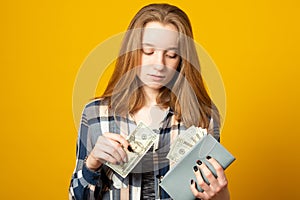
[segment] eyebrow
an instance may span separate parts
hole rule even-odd
[[[150,43],[142,43],[142,47],[143,46],[155,47],[155,45]],[[170,47],[165,50],[173,50],[178,51],[178,47]]]

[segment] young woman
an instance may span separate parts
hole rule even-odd
[[[200,66],[193,40],[192,28],[187,15],[177,7],[166,4],[152,4],[142,8],[132,20],[125,35],[116,66],[108,85],[103,95],[87,104],[82,114],[81,124],[78,137],[76,167],[70,184],[70,199],[170,199],[169,195],[158,185],[160,178],[166,174],[172,164],[166,157],[173,140],[185,129],[193,125],[207,129],[209,133],[219,140],[219,129],[220,121],[218,111],[206,91],[200,72]],[[128,161],[125,149],[130,148],[128,142],[124,137],[134,130],[140,121],[150,127],[159,135],[159,139],[133,171],[124,179],[108,167],[105,163],[120,164]],[[222,168],[213,157],[208,160],[215,168],[219,177],[215,178],[205,164],[197,163],[194,168],[195,179],[188,183],[195,198],[204,199],[218,199],[225,200],[229,199],[229,194],[226,177]],[[211,184],[205,183],[198,169],[201,169]],[[198,191],[195,184],[197,182],[203,188],[203,192]]]

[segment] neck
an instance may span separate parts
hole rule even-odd
[[[153,106],[157,105],[156,99],[159,93],[159,90],[152,89],[146,86],[143,87],[143,88],[145,96],[145,100],[146,100],[145,104],[146,108],[148,106],[152,107],[150,106]]]

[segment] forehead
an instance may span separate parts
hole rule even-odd
[[[167,24],[165,25],[161,23],[157,22],[148,22],[144,28],[143,32],[143,36],[142,43],[143,45],[147,44],[158,48],[166,49],[173,48],[177,48],[178,46],[178,39],[179,35],[175,26],[171,24]]]

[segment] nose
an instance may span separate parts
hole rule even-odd
[[[160,71],[164,69],[165,62],[164,61],[164,51],[160,50],[158,51],[156,51],[154,58],[154,65],[155,69]]]

